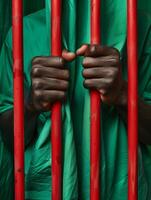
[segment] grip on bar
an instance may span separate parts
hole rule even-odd
[[[23,74],[23,5],[21,0],[12,0],[12,31],[13,35],[12,39],[13,41],[13,67],[14,95],[14,166],[15,186],[15,200],[24,200],[24,147],[24,95]]]
[[[137,200],[138,198],[138,79],[138,75],[137,77],[138,71],[138,65],[137,44],[137,0],[128,0],[128,14],[127,12],[128,20],[128,26],[127,30],[128,30],[127,46],[128,52],[127,51],[128,59],[128,200]]]
[[[51,130],[51,134],[52,154],[52,200],[61,200],[62,190],[61,191],[62,183],[62,170],[61,159],[62,161],[61,152],[61,145],[62,147],[61,140],[61,104],[62,103],[58,102],[52,106],[51,115],[52,123]],[[61,46],[61,0],[51,0],[51,31],[52,29],[51,38],[51,55],[54,56],[61,56],[62,51]]]
[[[91,111],[90,116],[91,114],[90,129],[90,199],[93,200],[100,200],[100,154],[101,156],[100,150],[101,136],[100,138],[101,131],[100,122],[101,124],[100,113],[100,105],[101,107],[100,93],[97,91],[92,91],[94,90],[90,91],[90,97]],[[101,19],[100,13],[101,5],[100,0],[91,0],[91,44],[100,44],[101,37],[100,22],[100,17]]]

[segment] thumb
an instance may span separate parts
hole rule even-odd
[[[69,62],[73,61],[76,57],[76,54],[74,52],[70,52],[65,49],[62,51],[62,56],[65,60]]]
[[[79,56],[84,56],[87,51],[89,47],[89,45],[87,44],[82,45],[78,50],[77,48],[76,55]]]

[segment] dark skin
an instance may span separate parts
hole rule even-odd
[[[36,130],[36,120],[38,115],[42,112],[49,111],[51,108],[52,104],[58,101],[64,102],[68,88],[70,75],[68,70],[65,66],[65,62],[70,62],[76,58],[76,56],[84,56],[83,67],[84,87],[88,89],[97,89],[100,93],[100,97],[102,102],[106,104],[115,106],[117,110],[127,125],[127,82],[122,79],[121,70],[120,56],[118,51],[111,47],[103,47],[99,45],[82,45],[80,49],[77,50],[76,54],[69,52],[65,50],[62,53],[62,57],[37,57],[33,59],[32,64],[32,69],[31,76],[32,84],[30,93],[27,98],[25,102],[25,122],[26,132],[30,137]],[[151,120],[151,106],[145,103],[143,100],[139,99],[139,142],[150,145],[151,143],[151,128],[150,124]],[[5,137],[9,137],[12,135],[13,125],[13,110],[10,110],[1,115],[0,116],[0,127],[5,133]],[[8,126],[7,121],[11,121],[11,126]],[[28,145],[27,141],[25,145]]]
[[[24,120],[25,126],[25,135],[26,133],[25,142],[26,147],[32,141],[33,135],[36,131],[36,126],[37,118],[41,112],[49,111],[53,103],[57,101],[64,101],[65,99],[69,83],[69,71],[65,67],[65,57],[68,62],[73,60],[75,58],[75,54],[64,51],[67,55],[63,58],[55,57],[37,57],[33,59],[32,64],[31,76],[32,84],[30,93],[26,95],[24,110],[24,114],[25,118]],[[13,120],[14,122],[13,115],[13,110],[8,110],[8,111],[0,115],[0,128],[4,134],[2,135],[5,143],[11,151],[13,148]],[[7,125],[9,121],[9,126]]]
[[[84,86],[89,89],[95,89],[99,91],[102,102],[111,105],[115,106],[126,124],[127,126],[127,82],[122,78],[121,69],[120,56],[119,52],[115,49],[110,47],[102,47],[98,45],[84,45],[77,51],[77,55],[84,55],[83,66],[84,66],[83,75],[85,79]],[[143,100],[139,98],[138,101],[138,122],[139,128],[138,126],[139,136],[139,142],[144,144],[151,145],[151,125],[150,127],[151,119],[151,105],[146,104]]]

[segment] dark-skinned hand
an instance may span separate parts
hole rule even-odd
[[[71,61],[75,58],[75,54],[64,50],[63,53],[62,57],[35,57],[32,62],[31,80],[32,82],[31,91],[29,97],[29,102],[28,106],[31,110],[36,111],[49,111],[50,108],[53,103],[58,101],[62,101],[66,98],[66,94],[69,84],[69,72],[65,65],[66,60],[67,62]]]
[[[121,105],[126,104],[127,98],[127,84],[122,78],[120,69],[121,65],[119,52],[115,49],[111,47],[105,47],[98,45],[82,45],[82,47],[76,51],[77,56],[85,56],[84,57],[83,64],[84,68],[83,73],[84,79],[85,77],[84,86],[88,89],[95,89],[99,91],[101,95],[100,96],[103,102],[112,105]],[[30,99],[30,104],[31,108],[37,111],[48,111],[53,103],[57,101],[62,101],[65,99],[67,90],[69,85],[69,71],[65,67],[65,61],[69,62],[76,58],[76,54],[64,50],[61,57],[37,57],[33,59],[32,66],[32,74],[31,72],[32,85]]]
[[[120,55],[118,51],[114,48],[105,46],[95,45],[83,45],[77,50],[76,54],[79,56],[84,56],[83,65],[84,69],[83,71],[84,83],[84,87],[88,89],[94,89],[99,91],[100,93],[101,98],[104,103],[111,105],[121,105],[126,104],[127,98],[127,86],[126,82],[122,79],[121,70]]]

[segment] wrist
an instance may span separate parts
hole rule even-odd
[[[35,108],[32,100],[31,93],[30,93],[26,96],[24,106],[25,104],[25,111],[27,111],[34,115],[40,114],[39,113]]]
[[[127,81],[124,80],[120,89],[119,94],[116,100],[116,105],[119,106],[123,107],[127,107],[127,95],[128,91],[127,86]]]

